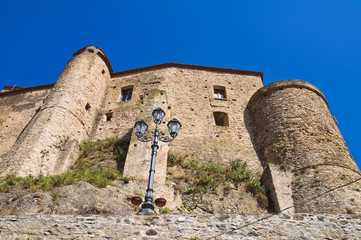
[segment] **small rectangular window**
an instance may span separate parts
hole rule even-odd
[[[216,126],[229,126],[228,114],[223,112],[215,112],[213,113],[214,117]]]
[[[121,89],[121,100],[122,102],[131,100],[132,96],[133,88],[133,86],[127,86],[129,87],[125,87]]]
[[[217,99],[224,99],[224,101],[227,97],[226,95],[226,91],[225,87],[219,86],[214,86],[214,98]]]
[[[113,117],[113,113],[111,112],[109,112],[105,114],[106,121],[111,121],[112,117]]]

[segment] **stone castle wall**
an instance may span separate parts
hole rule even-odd
[[[290,206],[294,203],[296,212],[346,212],[347,210],[360,211],[361,198],[358,192],[361,186],[360,182],[329,193],[319,201],[305,202],[308,197],[327,190],[334,187],[343,185],[360,177],[359,169],[350,154],[333,118],[330,114],[326,100],[320,91],[312,85],[303,81],[295,80],[285,80],[272,83],[260,89],[251,99],[249,105],[257,130],[258,141],[262,149],[264,163],[267,167],[268,177],[272,178],[272,182],[279,185],[273,187],[278,196],[286,200],[280,209]]]
[[[163,123],[166,123],[173,118],[177,118],[182,124],[181,132],[174,142],[167,144],[160,143],[161,148],[158,153],[157,161],[162,164],[157,165],[157,177],[162,176],[164,182],[167,154],[168,150],[178,155],[196,156],[204,161],[212,161],[222,165],[227,164],[232,160],[239,158],[247,162],[250,168],[255,172],[262,172],[262,168],[258,159],[256,146],[251,141],[249,116],[246,108],[248,100],[253,93],[262,86],[262,79],[258,76],[253,76],[176,68],[169,68],[112,78],[106,94],[103,109],[103,116],[99,117],[99,122],[95,130],[94,138],[101,138],[110,137],[115,135],[129,139],[135,122],[143,118],[149,125],[148,135],[154,126],[151,114],[155,108],[160,107],[167,113]],[[148,171],[150,155],[149,144],[139,143],[133,133],[125,168],[125,172],[131,176],[144,175]],[[213,114],[215,112],[224,112],[228,114],[229,126],[216,126]],[[121,88],[133,87],[132,100],[121,102]],[[227,94],[226,99],[214,99],[214,86],[223,86]],[[161,130],[168,135],[166,124],[162,124]],[[111,119],[107,118],[106,114],[111,114]]]
[[[55,174],[65,171],[74,159],[77,151],[76,144],[88,138],[104,139],[115,135],[127,140],[131,140],[125,173],[127,175],[142,179],[147,175],[150,156],[149,148],[150,144],[140,143],[132,133],[134,123],[143,117],[148,123],[150,129],[155,128],[150,113],[159,106],[166,112],[165,123],[174,118],[178,118],[182,124],[181,134],[170,144],[160,143],[157,161],[157,171],[156,180],[161,182],[165,181],[167,156],[169,151],[179,155],[195,156],[203,161],[212,161],[222,165],[239,158],[246,162],[254,172],[262,173],[262,167],[258,158],[259,151],[251,133],[253,129],[250,125],[249,113],[246,109],[247,102],[254,92],[262,86],[262,75],[256,72],[202,67],[189,68],[189,64],[128,73],[112,73],[109,62],[100,50],[90,46],[77,52],[67,65],[50,93],[46,92],[37,103],[38,112],[30,114],[31,119],[25,117],[22,121],[28,125],[16,125],[18,131],[9,131],[3,128],[4,134],[11,133],[14,139],[1,149],[3,154],[0,164],[5,170],[2,175],[15,172],[19,175]],[[228,115],[229,126],[216,126],[213,112],[221,112]],[[121,102],[122,89],[132,87],[132,100]],[[225,99],[216,99],[214,95],[215,87],[222,87],[226,94]],[[166,124],[162,124],[161,130],[168,135]],[[4,102],[12,100],[5,95]],[[26,112],[17,113],[18,118]],[[26,162],[22,156],[26,156]]]
[[[186,216],[176,215],[141,216],[67,216],[51,215],[44,216],[0,217],[0,238],[5,239],[94,239],[199,239],[203,240],[210,239],[268,239],[276,240],[283,239],[346,239],[355,240],[361,238],[361,215],[325,215],[297,214],[292,217],[285,215],[268,215],[190,215]]]
[[[91,45],[78,51],[65,67],[57,82],[51,89],[25,91],[4,92],[0,94],[1,105],[0,138],[9,137],[9,141],[0,141],[0,162],[1,176],[14,173],[20,176],[46,174],[56,174],[67,171],[77,156],[79,142],[92,138],[99,139],[116,136],[130,141],[129,149],[123,174],[139,179],[147,179],[150,159],[150,143],[140,143],[133,133],[133,127],[136,120],[144,119],[149,125],[148,136],[155,127],[150,115],[156,107],[160,107],[167,113],[160,130],[167,134],[166,123],[173,118],[177,118],[183,125],[178,137],[171,144],[160,143],[156,166],[156,182],[165,183],[168,151],[180,156],[196,157],[205,162],[211,161],[221,165],[227,165],[233,160],[239,158],[246,162],[252,171],[263,175],[264,184],[269,190],[278,212],[287,207],[295,205],[295,212],[336,212],[361,211],[360,182],[330,193],[320,200],[305,204],[306,197],[347,183],[360,177],[360,171],[350,155],[344,141],[328,108],[326,100],[320,91],[312,85],[302,81],[293,80],[276,82],[263,87],[262,73],[247,71],[196,66],[180,64],[166,64],[114,73],[106,56],[101,50]],[[215,114],[226,116],[223,126],[217,126]],[[132,91],[132,98],[122,102],[122,95],[127,91]],[[214,96],[220,88],[225,94],[224,98]]]
[[[100,50],[90,46],[79,52],[68,62],[58,80],[47,97],[39,110],[23,130],[12,147],[6,154],[2,155],[0,166],[2,170],[1,175],[4,176],[8,174],[15,173],[20,176],[35,175],[43,174],[43,175],[60,173],[66,171],[70,166],[75,157],[78,147],[78,143],[88,137],[94,121],[102,102],[107,84],[110,78],[110,73],[106,64],[98,54],[103,54]]]
[[[51,89],[52,85],[48,86],[45,86],[45,88],[35,89],[22,92],[23,93],[13,94],[10,92],[7,94],[1,94],[0,98],[0,156],[10,150],[14,144],[17,138],[25,127],[30,121],[34,116],[39,109]]]

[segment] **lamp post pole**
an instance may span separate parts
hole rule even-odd
[[[152,149],[151,161],[149,173],[148,184],[147,191],[146,189],[145,201],[142,205],[142,209],[141,212],[145,213],[154,214],[153,193],[153,187],[155,171],[155,163],[157,154],[157,150],[159,149],[158,143],[159,131],[159,126],[157,123],[156,126],[155,130],[153,134],[154,139],[151,147]]]
[[[163,110],[157,107],[152,113],[154,121],[156,125],[155,131],[152,133],[152,137],[144,136],[145,131],[147,130],[148,126],[143,120],[137,121],[135,125],[135,134],[140,142],[146,142],[153,141],[151,147],[152,151],[148,182],[148,184],[145,196],[145,200],[142,205],[139,214],[155,214],[154,208],[155,208],[153,201],[153,187],[155,171],[155,165],[157,154],[159,148],[158,141],[169,142],[175,139],[179,132],[181,125],[179,121],[175,119],[168,122],[167,126],[171,137],[165,136],[163,132],[159,130],[159,126],[164,118],[165,114]],[[155,204],[160,207],[164,206],[166,203],[166,199],[160,198],[155,200]],[[135,196],[131,200],[133,204],[138,205],[143,201],[139,197]]]

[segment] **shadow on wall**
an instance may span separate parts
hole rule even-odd
[[[113,153],[116,161],[117,169],[118,171],[123,172],[124,170],[125,162],[128,151],[130,141],[124,137],[122,138],[117,140],[114,145]]]
[[[257,133],[255,124],[249,110],[248,105],[247,106],[244,112],[244,120],[245,126],[249,134],[251,139],[252,145],[256,153],[258,158],[260,161],[262,167],[265,168],[265,163],[261,149],[257,139]]]

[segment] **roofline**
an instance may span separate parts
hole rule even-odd
[[[201,70],[215,72],[236,74],[257,76],[261,77],[263,83],[263,72],[251,71],[226,68],[213,67],[197,65],[193,65],[176,63],[166,63],[154,65],[122,71],[113,73],[110,63],[106,55],[98,54],[101,56],[108,66],[112,77],[117,77],[149,71],[167,68],[173,67],[178,68],[188,69],[195,70]],[[0,93],[0,97],[2,97],[31,91],[35,91],[40,90],[51,88],[53,87],[55,83],[51,84],[29,87],[18,87],[12,91],[4,92]],[[74,57],[75,56],[85,51],[86,47],[85,47],[74,53]],[[103,52],[99,47],[98,49]]]
[[[24,87],[15,86],[11,86],[5,85],[3,89],[4,90],[10,90],[8,91],[17,90],[22,88]]]
[[[235,69],[227,68],[211,67],[207,66],[195,65],[176,63],[166,63],[137,68],[118,72],[114,72],[109,59],[103,50],[98,47],[94,47],[99,50],[98,54],[108,67],[111,77],[125,76],[126,75],[155,70],[167,68],[172,67],[187,69],[196,70],[201,70],[214,72],[218,72],[235,74],[248,75],[257,76],[261,77],[263,83],[263,72],[252,71]],[[91,46],[93,45],[89,45],[84,47],[73,54],[73,58],[74,57],[80,54],[85,51],[87,47]]]
[[[0,93],[0,97],[11,96],[9,95],[14,95],[31,91],[35,91],[53,88],[54,84],[45,84],[47,85],[42,85],[31,87],[21,87],[15,90],[4,92]],[[5,87],[4,88],[5,90]]]
[[[257,76],[261,77],[263,83],[263,72],[252,71],[227,68],[211,67],[208,66],[194,65],[175,63],[164,63],[162,64],[152,65],[150,66],[132,69],[113,73],[110,75],[113,77],[125,76],[128,75],[143,72],[154,70],[162,69],[172,67],[188,69],[197,70],[201,70],[214,72],[218,72],[235,74],[248,75]]]

